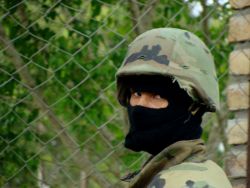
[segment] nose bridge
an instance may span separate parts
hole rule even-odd
[[[145,106],[149,105],[148,104],[148,99],[147,101],[148,96],[144,93],[142,92],[140,97],[138,105]]]

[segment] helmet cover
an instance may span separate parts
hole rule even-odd
[[[121,66],[118,70],[116,75],[117,79],[118,99],[122,105],[126,105],[127,101],[126,91],[123,89],[122,80],[128,76],[139,75],[159,75],[172,77],[173,82],[177,81],[180,87],[185,90],[194,101],[205,106],[208,111],[214,111],[219,108],[219,91],[217,79],[213,57],[207,47],[197,36],[190,32],[185,30],[174,28],[158,28],[147,31],[136,38],[130,45],[126,56]]]

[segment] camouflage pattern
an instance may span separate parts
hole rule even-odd
[[[143,187],[152,188],[232,188],[230,183],[222,169],[212,161],[206,160],[205,155],[205,149],[204,142],[200,139],[196,139],[198,140],[180,141],[175,143],[164,149],[164,150],[147,162],[137,175],[131,177],[130,181],[129,188],[145,188]]]
[[[129,45],[129,49],[126,57],[116,76],[117,76],[118,97],[119,101],[122,105],[126,105],[126,98],[124,89],[119,80],[125,76],[130,75],[155,75],[155,74],[172,77],[174,81],[178,82],[181,88],[185,89],[190,96],[196,101],[203,104],[207,107],[207,111],[214,111],[219,108],[219,92],[216,73],[213,58],[209,50],[203,42],[196,36],[189,31],[172,28],[159,28],[150,30],[140,35]]]

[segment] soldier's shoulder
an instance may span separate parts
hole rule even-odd
[[[202,187],[211,188],[232,188],[232,187],[227,177],[224,172],[217,164],[210,160],[208,160],[203,162],[197,163],[189,162],[185,162],[169,168],[166,170],[161,171],[160,173],[155,176],[149,186],[150,187],[157,187],[157,185],[163,185],[159,187],[176,188],[182,188],[189,187],[204,188]]]

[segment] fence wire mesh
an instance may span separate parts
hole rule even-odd
[[[123,143],[128,127],[124,110],[117,104],[115,88],[115,73],[122,62],[126,52],[128,43],[137,35],[148,29],[159,27],[175,27],[187,29],[202,38],[209,47],[215,59],[221,95],[221,110],[214,114],[206,114],[203,123],[204,130],[203,137],[208,146],[209,157],[214,160],[223,167],[228,151],[237,158],[241,156],[241,152],[231,152],[227,143],[226,133],[233,129],[226,129],[227,118],[235,116],[228,111],[226,104],[226,89],[230,70],[228,64],[229,53],[234,49],[227,42],[229,17],[232,13],[229,3],[225,0],[123,0],[98,0],[72,1],[60,0],[56,1],[2,0],[0,4],[0,98],[0,187],[37,187],[42,188],[65,187],[125,187],[119,178],[128,172],[138,169],[143,161],[149,156],[144,153],[134,153],[123,148]],[[244,164],[239,163],[243,174],[247,172]],[[246,129],[242,128],[243,133],[247,134]]]

